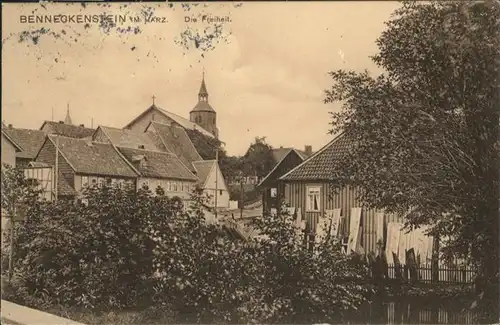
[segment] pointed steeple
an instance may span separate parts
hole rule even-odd
[[[67,105],[67,112],[64,123],[70,125],[72,125],[72,120],[70,116],[69,107],[69,102]]]
[[[206,101],[204,102],[208,102],[208,94],[204,78],[205,73],[203,71],[202,80],[202,81],[198,95],[199,102]]]

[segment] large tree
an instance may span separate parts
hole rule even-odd
[[[481,301],[498,317],[499,176],[499,128],[500,5],[495,1],[462,2],[405,3],[394,14],[377,42],[380,51],[371,59],[386,72],[374,78],[368,72],[338,71],[329,72],[334,82],[332,88],[326,91],[326,103],[343,102],[342,112],[332,113],[332,132],[343,132],[353,141],[344,160],[337,163],[338,181],[334,184],[336,188],[349,184],[359,187],[359,196],[369,207],[406,214],[407,226],[430,225],[433,234],[441,238],[443,253],[449,257],[456,256],[464,257],[477,266],[481,280],[478,284],[485,298]]]
[[[267,175],[272,169],[276,163],[276,162],[272,153],[272,148],[266,141],[266,137],[256,137],[254,143],[252,143],[246,153],[242,158],[243,169],[243,173],[247,176],[258,176],[259,179]]]

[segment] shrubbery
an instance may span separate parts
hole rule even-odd
[[[369,287],[365,282],[367,269],[364,264],[341,253],[338,244],[332,240],[324,240],[312,250],[305,248],[290,216],[274,217],[267,216],[254,222],[262,236],[250,242],[236,240],[227,235],[222,226],[205,223],[202,208],[203,201],[200,190],[195,191],[189,212],[184,211],[178,200],[152,194],[149,190],[125,190],[105,188],[88,190],[86,205],[59,201],[58,203],[38,202],[28,210],[28,221],[17,226],[14,288],[9,289],[4,298],[43,309],[56,305],[106,311],[124,309],[144,310],[149,306],[167,310],[177,317],[179,322],[254,322],[341,321],[343,313],[356,308],[366,299]]]

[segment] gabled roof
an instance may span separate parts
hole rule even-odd
[[[303,162],[303,163],[293,169],[281,177],[280,180],[289,181],[327,181],[334,180],[335,168],[333,162],[343,158],[347,152],[348,148],[352,143],[345,134],[340,134],[325,146]]]
[[[43,130],[44,126],[48,125],[52,131],[48,133],[62,136],[74,138],[83,138],[87,137],[92,136],[95,131],[95,129],[88,128],[80,126],[72,125],[58,122],[50,121],[45,121],[40,128],[40,130]]]
[[[197,176],[200,181],[201,185],[205,185],[211,172],[215,165],[216,160],[205,160],[201,161],[196,161],[192,163],[195,168],[197,172]]]
[[[176,125],[169,125],[153,121],[152,120],[151,126],[160,138],[163,144],[168,151],[176,155],[187,166],[191,166],[192,161],[198,161],[204,159],[199,154],[190,139],[184,128]],[[154,131],[149,131],[148,133]]]
[[[149,133],[141,132],[136,132],[131,130],[114,128],[105,126],[99,126],[98,130],[100,129],[108,138],[112,144],[116,146],[130,148],[139,148],[139,146],[144,146],[144,149],[156,151],[160,150],[154,140]]]
[[[18,158],[32,159],[35,158],[39,150],[44,143],[46,134],[42,131],[38,130],[23,129],[13,128],[7,128],[3,130],[11,137],[13,141],[20,145],[23,150],[15,155]]]
[[[294,150],[301,158],[305,160],[309,155],[303,151],[293,148],[286,148],[280,147],[282,148],[278,148],[272,149],[272,154],[276,162],[278,162],[282,161],[285,156],[289,154],[290,151]]]
[[[297,154],[297,155],[302,161],[306,159],[296,149],[290,149],[274,167],[261,181],[257,186],[258,187],[262,186],[266,181],[268,179],[274,174],[279,167],[288,156],[293,153]]]
[[[179,159],[175,154],[171,153],[129,148],[119,147],[118,149],[121,153],[139,172],[143,177],[160,178],[175,179],[193,181],[197,181],[198,179]],[[134,161],[136,157],[141,157],[141,160],[144,159],[143,163],[135,163]]]
[[[7,140],[15,147],[17,153],[18,153],[22,151],[22,147],[14,140],[12,138],[2,127],[1,133],[2,131],[2,135],[4,135]]]
[[[112,144],[98,143],[83,139],[77,139],[68,137],[49,135],[48,138],[56,147],[57,142],[61,154],[76,173],[121,177],[136,177],[137,175]]]
[[[178,124],[184,128],[193,130],[197,130],[206,135],[213,138],[214,136],[213,134],[207,131],[200,126],[195,123],[188,120],[178,115],[168,111],[164,110],[154,104],[148,108],[133,120],[124,127],[127,128],[131,125],[137,120],[149,112],[153,110],[171,119]]]

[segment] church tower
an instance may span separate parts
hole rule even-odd
[[[72,125],[73,124],[72,121],[69,110],[69,103],[68,105],[66,115],[64,122],[64,124]]]
[[[190,121],[195,123],[207,131],[211,133],[216,137],[218,137],[218,131],[216,121],[216,114],[215,110],[211,107],[208,101],[208,94],[203,73],[202,81],[198,95],[198,102],[195,107],[191,110],[190,115]]]

